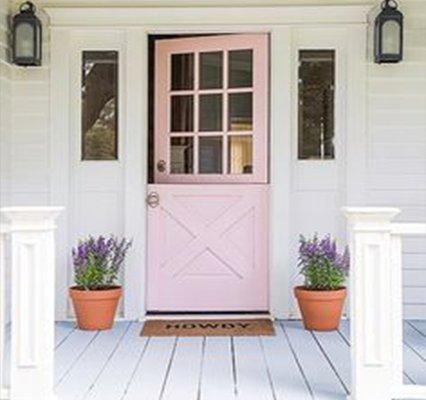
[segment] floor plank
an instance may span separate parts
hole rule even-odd
[[[232,338],[220,337],[198,338],[140,338],[141,323],[117,323],[112,331],[92,332],[75,330],[72,323],[57,323],[55,334],[55,378],[58,400],[133,400],[309,400],[313,399],[342,400],[346,397],[345,388],[350,389],[349,321],[342,321],[339,332],[306,332],[299,321],[283,321],[275,324],[277,335],[272,337],[246,337]],[[406,383],[426,384],[426,333],[426,321],[410,321],[404,323],[404,370]]]
[[[74,330],[67,338],[65,342],[55,351],[55,384],[59,384],[66,374],[83,354],[86,349],[98,334],[98,332],[90,331]]]
[[[426,337],[416,329],[412,325],[408,323],[404,323],[404,341],[412,350],[416,352],[423,361],[426,361]]]
[[[239,399],[248,400],[275,400],[276,396],[267,372],[267,367],[263,356],[260,338],[256,337],[236,337],[233,339],[234,347],[236,373],[237,393]]]
[[[236,388],[233,373],[231,342],[231,338],[227,337],[207,337],[204,352],[204,362],[203,362],[200,389],[200,400],[234,400],[236,397]]]
[[[201,372],[205,339],[201,337],[180,337],[177,342],[177,346],[168,377],[166,382],[161,400],[174,400],[178,399],[195,400],[199,397],[199,387]]]
[[[265,336],[261,337],[261,341],[267,365],[269,369],[277,400],[295,399],[302,400],[309,400],[313,397],[309,386],[301,370],[293,353],[283,329],[279,323],[275,323],[276,336]]]
[[[421,359],[417,353],[413,351],[410,347],[404,345],[403,360],[403,365],[404,371],[408,376],[413,383],[417,384],[426,384],[426,363]]]
[[[426,337],[426,320],[409,320],[407,322],[417,329],[422,335]]]
[[[337,331],[331,332],[313,332],[314,337],[323,351],[325,356],[331,364],[333,369],[343,385],[347,393],[349,394],[350,382],[351,379],[350,374],[350,356],[349,345]]]
[[[55,348],[57,349],[61,344],[65,342],[65,341],[76,328],[74,323],[70,322],[57,322],[55,325]]]
[[[90,400],[118,400],[123,397],[136,369],[138,362],[146,348],[147,338],[140,337],[140,333],[142,328],[142,323],[132,323],[107,365],[92,386],[85,399]]]
[[[167,337],[161,338],[149,338],[146,350],[139,361],[138,365],[131,381],[127,388],[123,399],[128,400],[159,400],[163,389],[164,383],[168,374],[169,369],[172,362],[177,340],[172,337]]]
[[[120,322],[115,324],[114,329],[100,332],[90,344],[85,351],[56,387],[56,393],[61,400],[74,400],[83,399],[109,360],[112,355],[116,350],[119,344],[130,325],[130,322]]]
[[[302,368],[307,378],[315,399],[340,400],[346,399],[347,394],[343,386],[321,351],[318,345],[315,341],[311,333],[303,329],[300,321],[284,321],[282,324],[288,336],[291,345],[296,353]]]

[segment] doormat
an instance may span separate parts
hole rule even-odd
[[[146,321],[142,330],[141,336],[274,336],[275,332],[272,321],[268,319],[226,319],[222,320],[210,319],[204,320],[152,320]]]

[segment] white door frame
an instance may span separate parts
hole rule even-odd
[[[146,211],[144,205],[147,177],[147,112],[148,106],[147,75],[148,35],[153,33],[254,32],[269,32],[271,36],[270,155],[271,204],[270,209],[270,278],[271,314],[279,318],[291,316],[290,285],[290,269],[293,262],[289,249],[293,233],[291,225],[291,194],[293,147],[295,136],[292,124],[296,115],[294,107],[295,84],[292,72],[295,60],[287,56],[294,53],[293,35],[296,29],[344,29],[345,46],[347,59],[346,114],[346,186],[342,193],[346,205],[362,204],[364,197],[364,178],[366,142],[365,137],[366,30],[368,6],[361,6],[271,7],[240,7],[128,8],[75,8],[49,7],[45,9],[50,17],[51,63],[50,68],[51,118],[50,131],[51,153],[51,203],[70,207],[71,181],[70,139],[72,130],[71,111],[71,93],[75,88],[70,80],[71,59],[69,50],[75,41],[75,37],[84,38],[85,34],[112,34],[122,37],[125,88],[123,92],[124,114],[123,161],[124,235],[134,238],[135,247],[127,263],[125,281],[124,317],[130,319],[145,318],[145,269],[139,260],[145,260],[146,238]],[[71,232],[68,211],[59,222],[57,263],[56,318],[64,320],[67,316],[67,288],[70,277],[69,253]]]

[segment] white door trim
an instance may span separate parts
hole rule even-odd
[[[145,260],[146,218],[144,200],[147,178],[147,81],[147,39],[149,33],[182,32],[234,32],[265,31],[271,33],[271,115],[270,119],[271,233],[270,275],[271,283],[271,313],[276,317],[288,317],[290,313],[289,247],[291,232],[281,221],[291,221],[291,182],[292,122],[296,115],[293,104],[294,87],[291,58],[285,54],[292,49],[292,33],[294,28],[333,27],[345,28],[347,32],[347,135],[347,190],[345,198],[347,204],[358,204],[363,200],[364,155],[366,151],[365,136],[365,90],[366,16],[370,6],[281,7],[245,7],[243,14],[240,8],[202,8],[114,8],[112,13],[111,8],[45,8],[51,18],[51,152],[51,203],[69,206],[70,186],[70,101],[69,48],[71,37],[74,33],[96,32],[102,26],[108,26],[108,30],[120,33],[123,39],[126,81],[125,100],[127,104],[123,156],[124,164],[124,235],[134,238],[137,249],[127,264],[124,318],[145,318],[145,267],[140,260]],[[58,237],[58,267],[56,301],[57,319],[66,319],[67,288],[70,277],[69,268],[69,221],[65,215],[60,222]]]

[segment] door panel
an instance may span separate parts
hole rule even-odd
[[[268,311],[268,264],[267,255],[268,233],[268,185],[168,185],[149,185],[150,193],[156,193],[160,201],[148,210],[149,240],[148,257],[148,310],[155,311]]]
[[[267,173],[267,34],[249,34],[158,40],[155,46],[155,96],[154,185],[149,185],[148,206],[148,290],[147,303],[149,311],[268,311],[268,233],[267,224],[268,196]]]
[[[267,94],[268,72],[268,38],[266,34],[245,34],[238,35],[213,36],[163,40],[157,41],[155,48],[155,170],[154,177],[156,183],[267,183]]]

